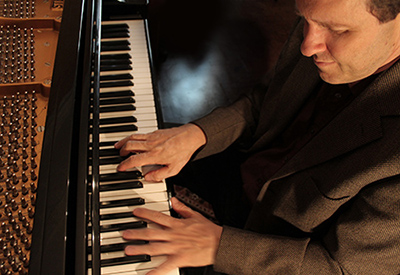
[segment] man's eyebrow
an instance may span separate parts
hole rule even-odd
[[[325,22],[314,20],[310,20],[312,21],[323,27],[332,28],[332,27],[335,28],[349,27],[349,25],[345,24],[338,23],[332,22],[328,22],[330,21]],[[297,5],[295,8],[295,14],[300,17],[306,20],[304,15],[298,10]]]

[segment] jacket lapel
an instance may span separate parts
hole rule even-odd
[[[260,117],[260,124],[255,134],[256,142],[249,151],[257,151],[262,149],[267,144],[273,140],[286,126],[293,118],[305,101],[315,89],[317,85],[321,82],[318,72],[311,58],[301,57],[296,65],[294,70],[288,75],[281,73],[275,83],[272,83],[270,88],[268,91],[262,107],[265,110],[270,110],[267,112],[263,112]]]
[[[400,116],[400,62],[397,62],[394,66],[380,76],[346,108],[339,114],[324,128],[305,146],[274,176],[272,180],[284,177],[299,171],[326,161],[343,154],[383,136],[381,122],[381,117],[390,115],[395,116]]]

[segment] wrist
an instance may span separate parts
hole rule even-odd
[[[207,140],[206,136],[202,129],[198,126],[197,125],[192,123],[189,123],[182,126],[182,127],[186,128],[187,132],[189,135],[189,140],[191,140],[195,149],[196,150],[206,144]]]

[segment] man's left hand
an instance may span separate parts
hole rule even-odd
[[[222,228],[207,219],[199,213],[194,211],[186,206],[175,198],[171,198],[172,206],[175,211],[183,217],[182,219],[177,219],[159,212],[150,210],[145,208],[139,208],[134,210],[134,215],[138,217],[155,223],[160,225],[160,229],[153,229],[149,228],[128,230],[124,231],[123,236],[125,239],[146,240],[150,242],[148,244],[133,246],[127,246],[124,252],[128,255],[140,255],[144,254],[152,256],[163,255],[168,255],[167,260],[157,268],[148,273],[152,275],[163,275],[176,268],[193,266],[203,266],[210,265],[214,263],[217,250],[222,232]]]

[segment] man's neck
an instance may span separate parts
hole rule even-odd
[[[372,74],[373,75],[378,74],[388,69],[400,59],[400,56],[398,56],[398,57],[394,59],[388,63],[381,67]],[[357,84],[365,79],[369,77],[369,76],[365,78],[348,84],[350,88],[354,87]]]

